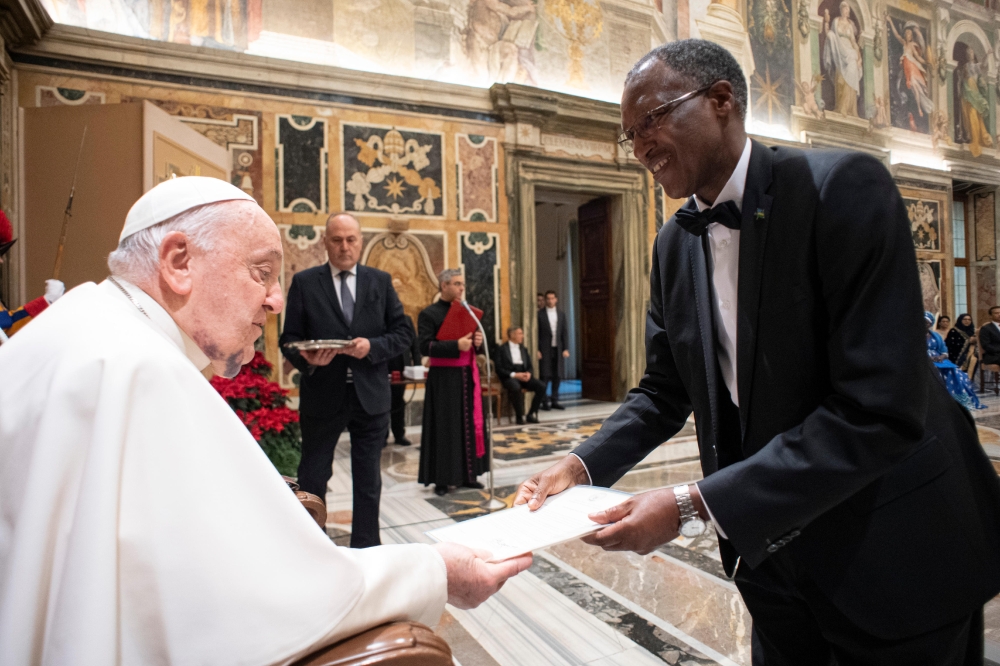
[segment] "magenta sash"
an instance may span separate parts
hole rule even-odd
[[[480,377],[474,351],[471,349],[460,353],[459,357],[454,359],[430,357],[430,367],[462,367],[471,366],[474,386],[473,397],[473,405],[474,409],[473,419],[475,427],[476,451],[476,457],[480,458],[485,455],[484,422],[482,408],[482,390],[480,382]]]

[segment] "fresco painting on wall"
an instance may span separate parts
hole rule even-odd
[[[972,155],[976,157],[980,156],[983,148],[992,148],[995,140],[987,128],[989,117],[989,102],[987,98],[987,89],[983,69],[978,57],[972,46],[962,41],[956,41],[953,51],[953,58],[957,63],[953,75],[953,92],[954,106],[952,113],[954,124],[954,143],[967,145]]]
[[[342,126],[342,136],[345,209],[354,212],[398,215],[402,214],[432,217],[443,217],[443,134],[376,126],[344,124]]]
[[[538,85],[539,78],[534,58],[534,51],[539,22],[534,0],[469,0],[465,28],[462,34],[464,52],[474,75],[483,82],[506,81]]]
[[[779,125],[788,125],[790,108],[794,100],[793,47],[791,28],[791,15],[787,0],[747,0],[747,27],[756,70],[750,81],[752,116],[755,121]]]
[[[861,28],[857,15],[846,0],[824,0],[818,8],[822,19],[822,28],[819,34],[820,60],[822,76],[822,97],[825,110],[851,117],[864,117],[864,67],[860,40]]]
[[[928,46],[929,25],[927,21],[913,16],[893,13],[886,16],[888,29],[889,83],[890,93],[889,97],[891,122],[894,127],[922,133],[930,133],[930,118],[934,111],[930,85],[933,57]]]

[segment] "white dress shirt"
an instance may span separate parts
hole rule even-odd
[[[341,288],[341,276],[340,278],[341,269],[339,269],[331,263],[330,265],[334,286],[334,290],[339,304],[343,310]],[[353,299],[356,301],[357,264],[348,269],[349,273],[347,280],[347,285]]]
[[[523,365],[524,363],[521,352],[520,345],[512,342],[507,342],[510,350],[512,362],[513,365]],[[517,372],[511,372],[510,377],[514,377]]]
[[[558,320],[557,309],[553,307],[549,309],[547,306],[546,311],[552,335],[551,347],[558,347],[557,338],[557,324]]]

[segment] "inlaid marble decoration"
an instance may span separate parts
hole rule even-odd
[[[909,218],[914,245],[917,250],[941,251],[941,224],[940,217],[941,207],[940,202],[933,200],[916,199],[903,196],[903,201]]]
[[[992,265],[978,266],[975,267],[976,284],[976,292],[975,296],[976,308],[976,322],[985,322],[989,321],[988,309],[997,304],[997,290],[996,265]]]
[[[463,220],[483,222],[497,222],[497,177],[498,161],[497,142],[496,138],[479,135],[456,134],[456,142],[458,197],[459,218]]]
[[[328,151],[326,120],[307,116],[278,114],[276,118],[276,135],[275,139],[277,186],[277,209],[282,212],[328,212],[327,187]]]
[[[918,271],[922,290],[924,311],[938,315],[941,311],[942,302],[941,295],[941,260],[918,260]]]
[[[975,235],[976,257],[978,261],[996,260],[995,204],[993,192],[983,195],[977,195],[974,202],[975,224]]]
[[[254,111],[152,99],[150,101],[185,124],[219,145],[229,149],[231,156],[231,183],[253,196],[259,205],[263,205],[263,167],[261,141],[259,135],[262,113]]]
[[[360,263],[388,272],[392,277],[392,283],[408,316],[415,327],[420,312],[432,303],[439,290],[436,274],[424,245],[417,236],[407,233],[398,234],[386,232],[377,235],[367,242]]]
[[[280,277],[282,292],[286,297],[294,275],[299,272],[319,265],[327,261],[327,253],[322,241],[324,226],[278,224],[283,248],[283,265]],[[282,361],[278,366],[278,382],[284,388],[297,388],[299,381],[299,372],[282,355]],[[279,317],[279,330],[284,328],[284,312]]]
[[[68,105],[72,106],[102,104],[106,101],[106,93],[51,86],[35,86],[36,107],[42,107]]]
[[[500,274],[500,261],[499,234],[483,232],[458,232],[461,265],[464,269],[466,285],[466,296],[469,303],[483,310],[482,322],[488,341],[498,344],[503,341],[499,338],[500,320],[499,294]]]
[[[342,133],[343,191],[345,209],[352,212],[440,218],[444,217],[443,134],[390,127],[342,123],[341,128]]]

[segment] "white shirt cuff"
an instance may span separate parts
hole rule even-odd
[[[588,485],[593,485],[592,478],[587,467],[585,463],[580,456],[574,453],[569,454],[574,456],[578,458],[583,466],[585,471],[587,474],[588,481]]]
[[[721,537],[728,540],[728,538],[723,530],[719,524],[714,517],[708,504],[707,500],[701,494],[701,500],[708,514],[710,519],[718,533]],[[697,487],[697,484],[694,486]],[[699,493],[700,495],[700,488]]]
[[[515,372],[511,372],[510,374],[510,378],[515,378],[516,374]]]

